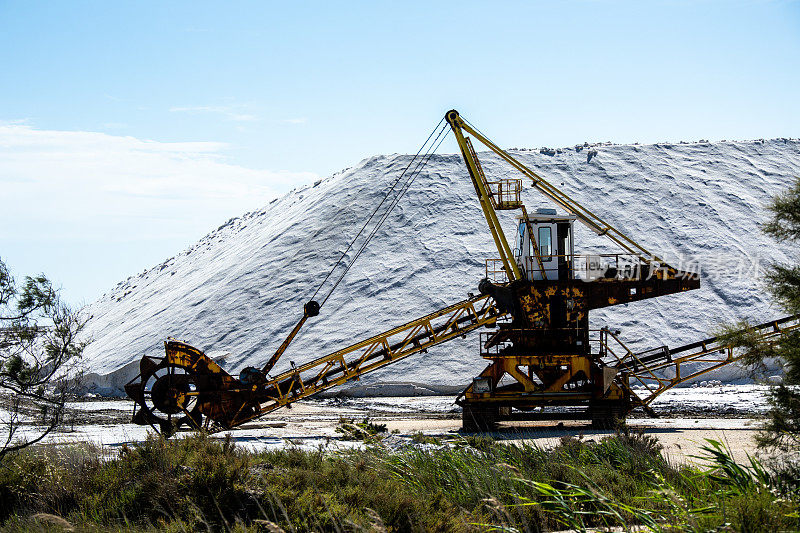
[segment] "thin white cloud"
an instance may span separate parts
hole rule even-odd
[[[240,122],[250,122],[258,120],[255,115],[241,112],[242,106],[176,106],[169,109],[170,112],[195,114],[200,113],[210,113],[220,115],[229,120]]]
[[[230,164],[224,158],[225,144],[213,142],[167,143],[102,133],[38,130],[26,125],[0,123],[0,188],[3,192],[4,208],[0,212],[0,239],[96,238],[101,240],[128,237],[133,231],[145,235],[171,234],[200,235],[222,219],[261,207],[290,187],[311,182],[318,178],[314,173],[258,170]]]
[[[282,123],[295,124],[304,124],[307,122],[307,118],[303,117],[299,117],[301,118],[290,118],[281,120]]]
[[[8,126],[23,125],[27,125],[31,123],[31,120],[28,118],[21,119],[16,119],[0,120],[0,126]]]

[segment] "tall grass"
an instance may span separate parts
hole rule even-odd
[[[425,444],[395,452],[375,444],[366,449],[337,452],[291,448],[257,453],[245,451],[229,441],[198,435],[168,441],[154,436],[140,444],[122,448],[115,458],[104,459],[98,450],[85,447],[30,450],[16,454],[0,466],[0,525],[9,531],[48,527],[45,513],[62,517],[81,529],[96,531],[134,530],[211,531],[539,531],[614,526],[643,526],[655,531],[704,531],[711,530],[756,531],[800,529],[797,495],[782,490],[781,476],[754,460],[738,466],[720,444],[709,440],[704,456],[707,466],[700,468],[669,464],[655,439],[628,431],[592,443],[567,437],[550,450],[530,445],[503,445],[487,439],[463,439],[448,447]]]

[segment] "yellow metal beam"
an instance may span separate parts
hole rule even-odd
[[[451,126],[479,198],[479,201],[505,270],[509,281],[520,280],[522,276],[498,219],[491,200],[490,193],[481,176],[478,164],[473,154],[474,150],[470,150],[470,143],[461,130],[462,124],[456,111],[451,111],[445,116]]]
[[[539,246],[537,238],[534,234],[528,215],[527,210],[523,204],[521,207],[522,214],[526,225],[526,229],[529,235],[529,239],[532,244],[539,269],[543,280],[547,280],[547,277],[540,253]],[[570,265],[571,271],[574,267],[574,265]]]
[[[234,425],[238,425],[296,401],[362,376],[396,361],[468,333],[482,326],[493,324],[505,314],[497,309],[492,298],[482,295],[473,297],[387,331],[282,373],[264,384],[265,389],[273,392],[256,413],[245,419],[238,420]]]

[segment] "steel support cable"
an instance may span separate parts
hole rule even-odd
[[[418,165],[415,170],[406,182],[397,197],[394,199],[392,204],[385,214],[383,219],[380,223],[373,231],[372,235],[379,230],[386,218],[394,208],[413,183],[446,138],[449,133],[449,129],[445,134],[438,142],[432,152],[428,153]],[[443,128],[443,130],[447,128],[446,124]]]
[[[446,124],[439,133],[434,141],[435,146],[432,151],[426,153],[409,176],[401,188],[399,193],[394,199],[387,210],[382,217],[378,224],[372,231],[369,237],[370,240],[380,228],[388,216],[404,195],[438,149],[447,136],[446,133],[440,140],[440,137],[447,128]]]
[[[435,147],[424,155],[407,179],[397,196],[392,200],[390,205],[373,228],[367,237],[328,293],[324,299],[323,303],[327,300],[338,285],[346,275],[350,269],[366,248],[368,244],[385,222],[389,215],[413,182],[442,143],[446,137],[446,133],[442,138],[442,134],[447,129],[447,125],[444,125],[434,140]]]
[[[665,260],[648,250],[628,236],[558,189],[532,171],[524,167],[518,168],[522,173],[527,175],[533,182],[533,186],[538,189],[567,211],[578,216],[579,220],[588,226],[598,235],[607,237],[624,250],[640,258],[646,263],[657,262],[661,265],[672,268]],[[488,137],[465,117],[460,118],[483,137],[488,140]],[[508,160],[513,166],[522,165],[519,163],[515,164]],[[532,176],[522,170],[527,170]]]
[[[431,145],[435,144],[432,150],[426,153],[409,176],[398,193],[365,240],[323,300],[320,305],[324,304],[366,248],[368,244],[385,222],[391,212],[410,187],[447,136],[447,131],[448,125],[444,124]]]
[[[434,148],[427,151],[417,163],[416,167],[412,170],[402,187],[378,221],[347,265],[342,273],[327,294],[320,305],[324,304],[350,269],[379,229],[407,189],[409,181],[413,181],[418,173],[424,166],[441,143],[436,144],[446,127],[444,124],[431,145]],[[405,175],[407,171],[417,158],[419,152],[412,159],[404,170],[400,177],[401,178]],[[382,204],[388,199],[399,181],[399,178],[393,185],[392,189],[384,198],[381,203]],[[358,237],[369,224],[365,224],[362,229],[347,249],[349,250],[355,243]],[[334,268],[338,267],[342,262],[340,261]]]
[[[433,129],[426,140],[414,156],[389,189],[384,197],[371,213],[359,231],[343,252],[315,291],[311,298],[313,300],[336,269],[342,262],[346,255],[369,224],[372,219],[408,170],[438,129],[444,119],[443,117]]]

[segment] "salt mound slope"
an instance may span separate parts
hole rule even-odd
[[[188,249],[141,274],[125,280],[87,308],[92,343],[85,352],[85,362],[97,387],[118,387],[136,373],[142,355],[163,356],[162,340],[172,335],[213,354],[228,352],[224,365],[232,374],[249,365],[261,366],[269,357],[302,314],[302,306],[401,170],[408,164],[410,155],[376,156],[319,182],[293,191],[259,210],[228,221]],[[744,318],[761,322],[782,315],[753,277],[754,270],[768,262],[788,260],[788,251],[760,233],[758,225],[766,219],[765,204],[800,175],[800,140],[777,139],[767,141],[640,145],[595,145],[596,155],[581,147],[552,151],[512,151],[528,166],[654,252],[662,252],[675,266],[688,267],[686,260],[696,260],[703,269],[702,289],[593,313],[593,328],[606,324],[620,330],[633,349],[682,344],[705,337],[718,322]],[[318,316],[308,322],[276,370],[285,369],[291,360],[299,364],[465,298],[484,275],[484,258],[497,256],[463,163],[459,155],[435,155]],[[477,334],[398,362],[363,379],[360,385],[410,381],[432,387],[465,384],[485,366],[477,354]],[[486,172],[493,177],[512,176],[511,170],[492,154],[481,154]],[[526,182],[523,198],[529,209],[553,206]],[[598,239],[582,229],[576,234],[576,253],[592,249]],[[507,236],[514,238],[514,222],[511,213],[500,213]],[[713,377],[729,381],[741,378],[733,369],[724,369]]]

